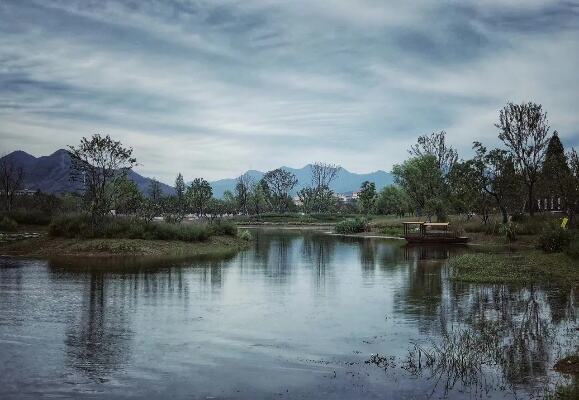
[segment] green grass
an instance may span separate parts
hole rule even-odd
[[[478,253],[464,254],[451,258],[449,262],[452,269],[452,278],[457,281],[481,283],[541,283],[567,286],[579,284],[579,260],[562,253],[547,254],[537,251],[525,251],[520,253],[498,254],[488,254]]]

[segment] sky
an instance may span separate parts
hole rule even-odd
[[[188,179],[203,177],[210,180],[234,177],[248,169],[268,170],[281,166],[300,167],[315,160],[336,163],[353,172],[387,171],[408,157],[407,150],[419,135],[445,129],[448,140],[464,158],[470,157],[473,139],[490,146],[499,146],[495,124],[500,109],[508,102],[533,101],[542,104],[565,146],[579,146],[579,1],[515,0],[438,1],[380,0],[0,0],[0,153],[21,149],[40,157],[95,133],[107,134],[133,148],[139,163],[137,172],[171,184],[179,171]]]

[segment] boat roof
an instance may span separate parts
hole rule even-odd
[[[417,221],[415,222],[402,222],[403,224],[414,225],[419,225],[436,226],[448,226],[449,224],[448,222],[440,223],[434,223]]]

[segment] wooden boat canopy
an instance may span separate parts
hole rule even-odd
[[[469,239],[466,237],[459,236],[453,231],[449,229],[451,225],[447,222],[441,223],[436,223],[417,221],[413,221],[411,222],[403,222],[404,230],[404,237],[408,242],[413,243],[466,243]]]

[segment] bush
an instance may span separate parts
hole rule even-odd
[[[13,219],[9,217],[5,216],[0,219],[0,231],[2,231],[11,232],[16,230],[18,226],[18,223]]]
[[[15,221],[19,224],[32,225],[48,225],[51,221],[51,215],[45,211],[32,209],[14,209],[10,213],[4,214],[5,217],[9,217]]]
[[[56,217],[49,227],[49,235],[57,237],[78,238],[98,238],[164,240],[177,240],[191,242],[207,240],[210,236],[223,235],[235,236],[238,232],[234,224],[219,222],[211,224],[171,224],[164,222],[150,222],[135,218],[107,217],[95,226],[91,225],[90,216],[83,214],[70,214]]]
[[[364,232],[367,227],[367,222],[363,219],[358,218],[354,219],[348,219],[337,224],[336,224],[334,229],[336,233],[341,234],[350,234]]]
[[[571,257],[579,259],[579,238],[575,237],[570,243],[566,251],[566,254]]]
[[[238,235],[239,238],[246,241],[250,241],[252,238],[252,237],[251,233],[247,230],[241,230]]]
[[[560,252],[565,250],[569,248],[572,240],[573,240],[573,236],[572,232],[566,229],[563,229],[557,226],[551,226],[543,230],[543,231],[539,237],[539,247],[544,251],[549,253]]]
[[[219,220],[215,220],[217,221],[212,222],[209,226],[213,235],[217,235],[236,236],[237,234],[237,228],[235,224],[231,222]]]
[[[512,222],[509,222],[509,223],[501,225],[500,228],[499,232],[504,236],[507,243],[515,242],[517,239],[517,235],[519,227],[518,225]]]

